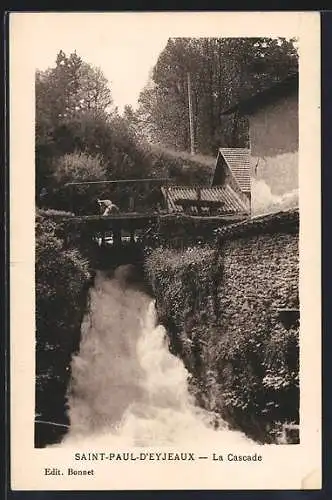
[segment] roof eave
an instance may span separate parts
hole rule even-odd
[[[220,113],[223,115],[229,115],[237,112],[243,115],[249,115],[255,111],[258,107],[262,107],[278,100],[286,96],[294,94],[298,91],[298,73],[295,73],[270,87],[255,94],[246,99],[241,100],[241,101]]]

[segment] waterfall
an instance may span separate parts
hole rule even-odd
[[[72,377],[68,397],[68,409],[71,427],[60,446],[74,444],[103,444],[131,446],[169,446],[182,444],[215,442],[219,437],[223,444],[236,445],[251,442],[239,432],[230,431],[222,420],[216,430],[213,424],[214,415],[196,406],[188,390],[188,373],[182,361],[170,352],[165,329],[157,323],[155,303],[148,295],[128,284],[128,266],[121,266],[110,279],[104,272],[97,272],[94,286],[91,290],[88,310],[82,325],[82,333],[79,353],[72,358]]]

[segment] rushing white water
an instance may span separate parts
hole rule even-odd
[[[127,285],[124,276],[126,269],[120,269],[111,280],[99,271],[90,294],[89,310],[82,324],[82,336],[79,353],[72,359],[72,378],[68,401],[69,405],[70,429],[62,444],[93,444],[135,446],[166,446],[214,442],[217,437],[225,446],[250,443],[241,433],[230,431],[222,421],[216,431],[212,424],[212,415],[196,406],[188,390],[188,373],[180,359],[170,353],[165,329],[156,323],[155,303],[147,295]]]

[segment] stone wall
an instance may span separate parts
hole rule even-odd
[[[161,320],[168,329],[173,349],[183,360],[193,376],[191,386],[200,404],[222,415],[233,427],[241,429],[249,435],[262,442],[276,442],[279,428],[285,424],[298,424],[299,394],[298,383],[298,326],[296,313],[299,308],[298,287],[299,259],[298,246],[298,211],[289,211],[255,219],[227,227],[220,232],[215,248],[204,248],[182,251],[156,251],[147,259],[147,269],[156,297]]]

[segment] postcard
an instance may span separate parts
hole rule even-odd
[[[9,27],[10,203],[10,357],[11,489],[16,490],[189,490],[320,489],[322,469],[321,446],[321,368],[320,199],[320,14],[316,12],[33,12],[10,13]]]

